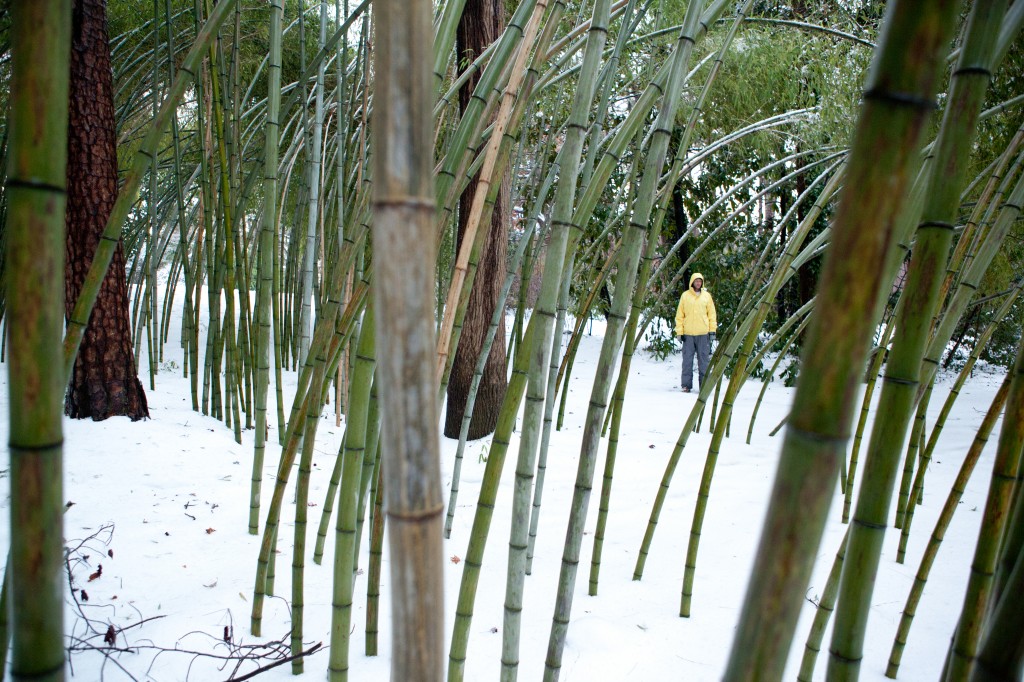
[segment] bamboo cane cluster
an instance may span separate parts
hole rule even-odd
[[[792,349],[799,349],[800,375],[771,506],[726,678],[780,678],[828,508],[838,486],[850,528],[834,565],[809,639],[799,679],[810,679],[830,612],[837,613],[828,666],[830,679],[857,678],[870,597],[894,496],[902,560],[928,464],[953,403],[1001,321],[1019,308],[1019,278],[992,300],[977,295],[1014,229],[1024,200],[1024,125],[978,172],[972,154],[977,128],[1022,104],[989,100],[989,87],[1024,21],[1023,2],[975,3],[951,54],[957,4],[893,2],[878,24],[842,30],[812,22],[751,15],[755,3],[689,2],[681,12],[642,0],[525,0],[517,4],[500,36],[478,56],[454,55],[455,30],[472,5],[462,0],[428,3],[273,0],[261,8],[230,0],[156,0],[146,21],[113,39],[121,149],[134,156],[64,341],[62,387],[117,239],[127,246],[136,347],[147,344],[151,387],[159,378],[174,305],[183,305],[180,335],[193,408],[223,421],[240,443],[254,431],[248,531],[261,536],[251,610],[252,633],[260,635],[265,599],[273,593],[287,490],[295,489],[290,590],[292,649],[303,650],[306,557],[320,564],[334,537],[330,679],[347,679],[360,544],[369,544],[365,651],[376,655],[384,531],[391,532],[395,679],[464,679],[477,590],[508,450],[517,448],[502,635],[501,678],[518,677],[522,611],[541,524],[545,475],[553,431],[562,427],[574,360],[587,320],[603,312],[607,325],[585,419],[545,665],[545,680],[559,677],[602,440],[607,439],[588,591],[597,595],[617,459],[631,445],[620,438],[632,360],[692,271],[741,248],[748,263],[722,289],[730,309],[708,371],[666,464],[636,560],[634,579],[642,580],[671,483],[690,437],[707,416],[711,433],[686,555],[679,614],[691,615],[699,551],[716,465],[727,454],[734,404],[749,378],[765,377],[757,405]],[[1005,411],[992,487],[963,612],[947,665],[947,679],[994,679],[1020,665],[1020,609],[1013,606],[1024,574],[1024,505],[1019,494],[1024,382],[1024,349],[978,431],[925,556],[894,645],[889,671],[895,677],[913,616],[948,521],[1001,411]],[[719,124],[731,63],[753,48],[766,26],[826,42],[849,60],[874,56],[853,138],[823,129],[830,105],[825,93]],[[445,516],[436,425],[504,174],[511,170],[515,245],[468,392]],[[468,430],[485,364],[507,309],[513,309],[508,344],[509,376],[484,470],[463,561],[453,632],[442,633],[441,536],[453,532]],[[967,315],[991,311],[930,434],[925,416],[942,356]],[[15,330],[21,271],[15,229],[21,195],[14,118],[7,144],[5,320]],[[326,409],[345,427],[319,520],[309,519],[309,481]],[[460,197],[475,178],[462,241],[455,249]],[[820,285],[793,306],[782,304],[811,271]],[[864,438],[878,376],[882,377],[877,418]],[[926,139],[938,92],[944,92],[934,140]],[[702,181],[727,165],[728,178],[704,193]],[[457,93],[472,76],[477,82],[461,111]],[[287,371],[296,373],[292,405],[283,398]],[[21,345],[8,333],[12,369]],[[37,448],[12,438],[12,451]],[[267,43],[252,56],[250,37]]]

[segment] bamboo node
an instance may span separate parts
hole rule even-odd
[[[849,435],[837,435],[823,434],[799,428],[790,424],[786,434],[817,443],[829,444],[837,446],[845,446],[849,439]]]
[[[883,530],[887,529],[888,525],[863,520],[855,517],[853,520],[853,523],[859,526],[870,529],[877,530]]]
[[[415,208],[424,209],[428,208],[432,210],[436,208],[435,200],[422,197],[407,196],[409,197],[383,198],[374,200],[373,205],[377,207]]]
[[[407,522],[414,522],[441,516],[444,508],[443,505],[440,504],[434,507],[419,511],[402,512],[398,512],[388,509],[387,514],[388,518],[398,521]]]
[[[6,189],[23,189],[33,191],[42,191],[50,193],[66,194],[66,189],[64,187],[32,179],[10,178],[6,183]]]
[[[913,93],[893,92],[876,88],[864,92],[863,100],[872,100],[878,102],[882,102],[897,106],[903,106],[926,111],[936,110],[938,106],[934,100]]]
[[[919,225],[919,229],[926,228],[931,228],[940,229],[948,231],[954,231],[955,227],[953,224],[945,221],[924,221]]]
[[[9,448],[16,451],[30,453],[34,452],[37,453],[62,448],[64,441],[65,440],[62,438],[54,442],[36,445],[19,445],[9,441]]]
[[[886,375],[882,377],[884,382],[889,383],[906,386],[916,387],[920,382],[916,380],[906,379],[898,377]]]
[[[989,68],[979,65],[972,65],[959,68],[954,71],[952,75],[954,76],[969,75],[979,75],[987,78],[991,78],[992,72]]]
[[[854,657],[845,656],[830,647],[829,652],[832,657],[846,664],[859,665],[863,657],[862,656]]]

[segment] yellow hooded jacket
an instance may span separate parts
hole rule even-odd
[[[693,280],[698,279],[705,280],[701,273],[694,273],[691,277],[686,291],[681,295],[677,309],[675,321],[675,332],[677,336],[688,335],[704,335],[717,330],[717,319],[715,307],[711,295],[706,288],[702,288],[700,294],[695,293],[692,288]]]

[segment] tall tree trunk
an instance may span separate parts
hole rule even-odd
[[[474,371],[494,309],[498,305],[501,286],[506,276],[506,260],[510,206],[510,182],[507,170],[501,181],[501,189],[491,217],[491,227],[486,238],[470,298],[447,389],[447,403],[444,436],[458,439]],[[503,317],[492,346],[480,385],[468,434],[469,441],[485,437],[494,431],[506,387],[505,325]],[[460,65],[471,63],[502,31],[505,23],[504,4],[501,0],[467,0],[457,31],[457,53]],[[457,241],[461,245],[477,184],[475,178],[467,187],[461,197]],[[479,76],[473,76],[460,90],[460,109],[465,110]]]
[[[73,7],[68,147],[66,226],[65,311],[70,317],[117,195],[117,162],[112,80],[105,0],[74,0]],[[65,414],[74,418],[91,418],[98,421],[113,416],[129,416],[133,421],[149,416],[146,396],[137,376],[133,351],[124,255],[119,243],[103,283],[76,359],[65,403]]]

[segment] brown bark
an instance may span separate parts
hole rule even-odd
[[[817,269],[820,265],[820,260],[804,264],[798,271],[798,298],[797,307],[801,307],[814,297],[817,287]],[[797,176],[796,181],[797,195],[801,195],[807,190],[807,173],[802,173]],[[801,224],[806,217],[808,208],[808,202],[804,201],[798,209],[798,219]],[[801,159],[797,161],[799,167],[805,165]]]
[[[74,0],[72,34],[67,177],[65,301],[66,315],[70,316],[117,195],[117,161],[112,80],[105,0]],[[91,418],[97,421],[113,416],[129,416],[133,421],[149,416],[146,397],[135,368],[124,254],[120,243],[102,285],[76,359],[65,403],[65,414],[74,418]]]
[[[492,214],[490,227],[481,255],[449,380],[444,435],[450,438],[458,438],[475,367],[506,275],[506,259],[510,210],[510,182],[507,169],[501,181],[501,189]],[[506,388],[505,325],[502,317],[489,355],[478,392],[468,434],[470,440],[482,438],[494,431]],[[457,52],[460,66],[470,63],[500,34],[505,22],[503,2],[499,0],[467,0],[457,33]],[[477,184],[474,178],[461,196],[457,240],[460,246]],[[460,108],[465,108],[478,79],[475,75],[460,91]]]

